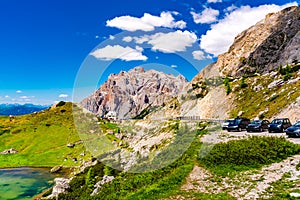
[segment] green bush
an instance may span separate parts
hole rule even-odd
[[[85,184],[86,184],[88,188],[92,190],[94,186],[95,182],[95,177],[93,167],[89,168],[89,170],[85,178]]]
[[[245,81],[245,77],[243,76],[240,83],[240,87],[242,88],[246,88],[248,86]]]
[[[294,144],[288,141],[282,137],[251,137],[251,138],[240,140],[233,140],[226,143],[220,143],[215,145],[212,149],[207,156],[198,159],[199,163],[214,172],[221,175],[225,175],[230,172],[246,170],[253,168],[258,168],[264,165],[269,164],[280,161],[290,156],[300,153],[299,145]]]
[[[290,79],[293,75],[294,74],[289,73],[285,73],[287,74],[283,75],[283,80],[286,81]]]
[[[227,95],[231,93],[232,91],[230,84],[230,81],[229,77],[225,77],[224,82],[225,87],[226,89],[226,93]]]

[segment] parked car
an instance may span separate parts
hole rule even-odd
[[[246,128],[247,132],[262,132],[264,130],[268,129],[268,125],[271,123],[267,120],[255,120],[253,121],[249,124],[248,124]]]
[[[241,130],[246,129],[246,127],[250,122],[250,120],[246,118],[235,118],[235,119],[229,122],[227,129],[228,132],[233,131],[243,131]]]
[[[285,130],[286,133],[288,137],[300,137],[300,121],[296,122],[293,126],[291,126]]]
[[[278,119],[274,119],[268,126],[268,131],[269,133],[274,132],[285,132],[283,131],[287,129],[287,128],[291,126],[290,120],[287,118],[276,118]]]
[[[222,124],[222,130],[227,130],[227,128],[230,122],[231,122],[235,119],[227,119],[229,120],[225,120]]]

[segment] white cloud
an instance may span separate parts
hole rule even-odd
[[[156,51],[157,50],[166,53],[171,53],[185,51],[187,47],[189,47],[193,45],[197,40],[197,36],[193,33],[188,31],[182,31],[178,30],[174,32],[164,33],[157,33],[151,36],[148,42],[148,43],[152,45],[152,50]]]
[[[27,96],[21,96],[20,99],[29,99],[29,97]]]
[[[149,41],[150,40],[150,36],[149,35],[145,35],[140,37],[135,37],[133,38],[137,44],[142,44]]]
[[[136,46],[135,49],[140,52],[142,52],[144,49],[142,47],[138,46]]]
[[[97,35],[96,34],[95,39],[99,39],[99,36]]]
[[[177,68],[177,65],[171,65],[171,68]]]
[[[61,94],[57,97],[62,98],[68,98],[68,94]]]
[[[5,98],[9,98],[11,96],[6,95]]]
[[[22,91],[21,90],[17,90],[16,93],[22,93]]]
[[[238,6],[232,5],[223,10],[226,12],[231,12],[239,7],[236,7]]]
[[[125,61],[142,60],[147,60],[147,57],[143,55],[141,49],[137,50],[127,46],[128,47],[124,47],[119,45],[115,45],[113,46],[109,45],[105,47],[100,49],[98,49],[96,50],[89,55],[91,55],[99,59],[109,61],[115,59],[120,59]]]
[[[192,54],[194,59],[198,60],[202,60],[206,59],[206,57],[203,51],[199,50],[197,51],[193,51]]]
[[[130,42],[134,39],[130,36],[127,36],[122,39],[122,40],[126,42]]]
[[[115,38],[115,36],[111,35],[109,37],[110,40],[114,40]]]
[[[271,12],[276,12],[293,5],[298,5],[295,1],[294,3],[289,3],[282,6],[274,5],[275,4],[267,5],[262,5],[257,7],[243,6],[237,9],[230,13],[226,14],[225,18],[221,20],[216,24],[211,25],[211,29],[206,32],[206,34],[201,36],[200,47],[207,52],[216,56],[227,51],[230,46],[233,42],[236,35],[246,29],[263,19],[264,19],[265,15]]]
[[[200,14],[198,13],[192,12],[194,11],[190,12],[192,16],[195,23],[197,24],[201,23],[202,24],[207,24],[215,22],[219,19],[216,18],[219,16],[219,11],[211,8],[205,8]]]
[[[213,3],[222,2],[222,0],[207,0],[208,3]]]
[[[154,16],[150,14],[146,13],[140,18],[129,16],[125,16],[115,17],[114,19],[106,21],[106,25],[110,27],[113,27],[128,31],[135,31],[139,30],[146,31],[153,31],[155,27],[159,27],[176,28],[182,29],[186,27],[186,22],[182,21],[175,21],[174,17],[171,15],[175,13],[169,12],[163,12],[158,16]]]

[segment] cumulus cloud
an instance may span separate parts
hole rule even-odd
[[[130,42],[134,39],[130,36],[127,36],[122,39],[122,40],[126,42]]]
[[[217,18],[219,15],[219,11],[211,8],[206,8],[200,13],[190,12],[192,16],[195,23],[197,24],[201,23],[202,24],[209,24],[217,21],[218,20]]]
[[[171,68],[177,68],[177,65],[173,65],[175,64],[171,65]]]
[[[222,0],[207,0],[208,3],[213,3],[222,2]]]
[[[134,49],[130,47],[129,46],[125,47],[119,45],[115,45],[113,46],[109,45],[105,47],[100,49],[98,49],[96,50],[89,55],[91,55],[98,59],[109,61],[115,59],[120,59],[125,61],[142,60],[147,60],[147,58],[146,56],[142,54],[143,49],[142,48],[138,48]]]
[[[186,22],[182,21],[183,20],[177,21],[176,22],[173,16],[172,17],[173,12],[163,12],[158,16],[154,16],[148,13],[146,13],[140,18],[129,16],[125,16],[115,17],[114,19],[106,21],[106,25],[109,27],[113,27],[128,31],[135,31],[139,30],[146,31],[153,31],[155,27],[159,27],[176,28],[182,29],[186,27]]]
[[[197,37],[194,32],[176,30],[178,31],[166,33],[157,33],[151,36],[150,37],[149,42],[147,43],[152,45],[152,50],[156,51],[160,51],[166,53],[172,53],[184,51],[186,50],[186,48],[191,46],[197,41]]]
[[[62,98],[68,98],[68,94],[61,94],[57,97]]]
[[[236,7],[238,6],[232,5],[223,10],[226,12],[231,12],[239,7]]]
[[[11,96],[6,95],[5,98],[9,98]]]
[[[20,99],[29,99],[29,97],[27,96],[21,96]]]
[[[149,35],[145,35],[140,37],[135,37],[133,38],[137,44],[142,44],[149,41],[150,40],[150,36]]]
[[[22,91],[21,90],[17,90],[16,93],[22,93]]]
[[[216,24],[211,25],[211,29],[206,32],[206,34],[201,36],[200,47],[207,52],[216,56],[227,51],[230,46],[233,42],[236,35],[246,29],[253,25],[259,21],[265,18],[265,15],[271,12],[276,12],[288,7],[298,4],[295,1],[294,3],[290,3],[280,6],[272,4],[270,5],[262,5],[257,7],[243,6],[234,10],[233,12],[227,13],[225,17]]]
[[[196,60],[200,60],[209,59],[212,57],[208,56],[205,56],[205,53],[203,51],[199,50],[195,51],[192,52],[193,58]]]

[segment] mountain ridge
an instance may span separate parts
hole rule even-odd
[[[145,71],[145,69],[141,67],[136,67],[126,72],[122,71],[118,74],[111,74],[103,85],[91,95],[83,100],[80,104],[85,108],[102,117],[109,111],[117,111],[117,118],[132,118],[138,115],[143,110],[150,106],[159,106],[168,101],[172,98],[177,96],[177,95],[183,88],[188,81],[181,75],[175,76],[154,70]]]

